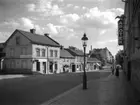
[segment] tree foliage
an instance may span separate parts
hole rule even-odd
[[[115,57],[116,63],[117,64],[121,64],[119,65],[123,66],[123,57],[124,51],[123,50],[119,50]]]
[[[98,54],[93,53],[93,55],[92,53],[90,57],[92,58],[96,58],[102,62],[102,65],[105,65],[105,61],[101,55],[102,54],[96,53]]]

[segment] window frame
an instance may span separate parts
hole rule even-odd
[[[27,55],[27,48],[26,47],[22,47],[21,50],[21,55]]]
[[[14,48],[10,48],[10,56],[13,57],[14,55]]]
[[[13,70],[15,66],[15,61],[13,60],[11,60],[10,65],[10,66]]]
[[[21,67],[22,69],[26,69],[27,67],[27,60],[22,60],[21,63]],[[24,64],[25,62],[25,66],[24,68]]]
[[[57,50],[53,51],[55,52],[55,57],[58,57],[58,51]]]
[[[16,36],[16,45],[20,45],[20,36]]]
[[[42,49],[42,57],[45,57],[46,55],[46,49]]]
[[[50,50],[50,57],[53,57],[53,50]]]
[[[40,49],[38,48],[36,48],[36,56],[39,57],[40,57]]]

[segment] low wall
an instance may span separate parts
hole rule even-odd
[[[32,74],[33,73],[31,69],[2,69],[0,73],[1,74]]]

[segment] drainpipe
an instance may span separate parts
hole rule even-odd
[[[48,53],[48,45],[47,47],[47,74],[49,74],[49,66],[48,68],[49,64]]]

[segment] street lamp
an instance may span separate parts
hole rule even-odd
[[[85,32],[83,36],[81,39],[83,43],[84,53],[84,66],[83,79],[83,88],[84,90],[87,89],[87,78],[85,68],[85,55],[87,43],[88,37],[87,39]]]

